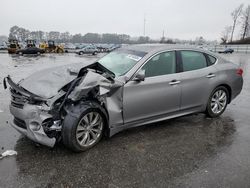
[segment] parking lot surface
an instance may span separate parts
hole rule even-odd
[[[148,125],[124,131],[110,138],[105,138],[91,150],[77,154],[67,150],[64,146],[59,144],[53,149],[37,145],[14,130],[9,124],[12,119],[8,109],[8,105],[10,98],[8,90],[4,90],[2,81],[5,76],[10,75],[17,81],[39,70],[55,66],[90,61],[94,61],[102,55],[95,56],[87,55],[80,56],[72,54],[49,54],[32,57],[0,54],[0,153],[10,149],[17,151],[18,155],[0,159],[0,187],[107,187],[111,188],[126,187],[231,187],[250,187],[250,70],[250,54],[241,54],[223,55],[228,59],[240,65],[244,70],[244,84],[242,92],[228,107],[224,114],[219,118],[211,119],[202,114],[196,114]]]

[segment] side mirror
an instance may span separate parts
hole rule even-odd
[[[145,79],[145,70],[143,70],[141,69],[140,71],[136,73],[135,78],[134,76],[133,81],[137,81],[138,82],[146,80]]]

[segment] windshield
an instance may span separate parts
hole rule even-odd
[[[111,71],[117,76],[121,76],[128,72],[139,60],[146,55],[146,52],[143,52],[131,50],[117,50],[119,51],[114,51],[108,54],[99,60],[98,62],[105,67]]]

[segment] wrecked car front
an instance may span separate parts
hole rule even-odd
[[[115,79],[115,75],[110,71],[98,63],[93,63],[81,68],[79,72],[65,67],[61,69],[55,69],[42,71],[31,76],[24,80],[21,80],[17,85],[9,76],[4,79],[4,84],[6,89],[8,83],[11,95],[10,111],[14,118],[13,122],[11,124],[14,128],[35,142],[51,147],[53,147],[61,138],[60,130],[61,132],[64,117],[68,112],[68,107],[76,104],[82,101],[88,101],[95,100],[105,108],[110,110],[111,116],[110,122],[122,123],[122,114],[121,110],[122,102],[122,86],[124,83]]]

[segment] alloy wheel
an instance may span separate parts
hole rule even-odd
[[[101,135],[103,128],[103,119],[101,115],[97,112],[90,112],[86,114],[85,114],[79,122],[77,126],[76,133],[76,137],[78,144],[80,144],[82,146],[87,147],[92,145],[97,142],[99,138]]]
[[[213,95],[211,101],[211,109],[214,114],[218,114],[222,112],[225,108],[227,104],[227,94],[224,90],[220,89],[221,90],[217,90]]]

